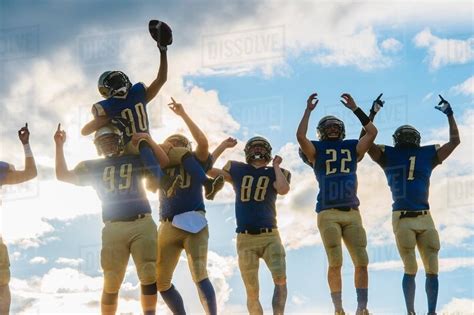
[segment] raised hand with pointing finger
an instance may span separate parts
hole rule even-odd
[[[453,111],[449,102],[444,99],[441,95],[439,95],[440,99],[440,102],[434,107],[439,110],[448,116],[449,116],[453,115]]]
[[[56,141],[56,145],[63,146],[66,141],[66,132],[63,130],[61,130],[61,124],[59,123],[56,131],[54,137],[55,143]]]

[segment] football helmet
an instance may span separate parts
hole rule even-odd
[[[170,142],[173,146],[178,147],[183,147],[189,150],[190,151],[192,151],[192,147],[191,143],[188,138],[180,134],[174,134],[165,139],[165,141]]]
[[[98,84],[98,89],[100,94],[106,99],[115,96],[125,96],[130,89],[132,85],[129,79],[126,74],[121,71],[106,71],[99,77]]]
[[[400,146],[420,146],[421,136],[419,132],[413,126],[409,125],[402,125],[396,129],[392,137],[393,137],[394,147]]]
[[[94,143],[96,147],[98,154],[107,157],[111,157],[120,155],[124,149],[124,145],[123,141],[122,132],[117,128],[112,125],[107,125],[97,130],[94,136]]]
[[[319,140],[343,140],[345,137],[345,127],[343,121],[336,117],[331,115],[322,117],[319,122],[317,128],[317,132]],[[330,128],[335,126],[338,130],[338,134],[335,136],[331,135]]]
[[[246,162],[249,163],[253,160],[263,160],[269,163],[272,159],[271,152],[272,148],[269,142],[264,138],[259,136],[255,136],[248,140],[245,146],[244,150],[245,154]]]

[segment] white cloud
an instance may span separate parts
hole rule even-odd
[[[362,70],[367,71],[386,67],[390,66],[391,62],[389,58],[384,56],[380,50],[375,33],[372,28],[368,28],[354,34],[350,34],[346,36],[341,36],[338,40],[325,44],[322,48],[323,52],[316,55],[313,59],[314,62],[319,63],[325,66],[348,66],[352,65]]]
[[[394,38],[389,38],[381,42],[381,48],[385,51],[393,53],[397,53],[398,52],[403,48],[403,44],[401,42]]]
[[[72,258],[68,258],[60,257],[54,262],[57,264],[73,267],[77,267],[84,262],[84,260],[80,258],[76,259]]]
[[[426,102],[430,101],[432,98],[434,94],[433,92],[429,92],[428,94],[423,97],[422,101],[423,103]]]
[[[474,36],[464,40],[440,38],[432,34],[430,29],[426,28],[415,36],[413,40],[416,46],[420,48],[426,48],[428,51],[428,55],[426,58],[430,65],[430,68],[435,70],[447,65],[458,64],[465,64],[474,60]]]
[[[455,257],[451,258],[439,258],[439,266],[440,272],[451,272],[462,268],[466,268],[470,269],[474,268],[474,257]],[[371,263],[368,268],[375,271],[383,271],[392,270],[399,271],[403,270],[403,263],[400,258],[400,260],[395,260],[379,262]],[[417,259],[417,263],[420,270],[425,270],[421,259]]]
[[[439,312],[441,314],[470,314],[472,315],[474,311],[474,299],[460,298],[453,298],[450,302],[444,305]]]
[[[37,256],[33,258],[28,262],[31,264],[45,264],[49,261],[45,257]]]
[[[470,96],[474,95],[474,76],[471,76],[466,80],[458,85],[455,86],[450,89],[450,90],[456,94],[461,94],[465,95]]]

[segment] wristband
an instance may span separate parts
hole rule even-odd
[[[366,126],[367,124],[371,122],[368,116],[358,107],[354,110],[353,111],[354,113],[360,121],[362,125],[362,126]]]
[[[24,144],[23,147],[25,155],[26,158],[33,157],[33,154],[30,146],[28,142],[27,144]]]

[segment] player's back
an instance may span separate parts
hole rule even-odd
[[[94,116],[102,116],[106,115],[110,118],[117,117],[121,117],[127,119],[131,126],[121,130],[124,134],[124,142],[127,143],[130,139],[132,135],[138,132],[142,132],[149,133],[149,124],[146,105],[146,89],[143,83],[135,83],[130,89],[126,96],[122,97],[113,97],[100,101],[93,105],[93,110]]]
[[[422,210],[429,209],[429,202],[428,204],[430,177],[433,169],[438,163],[437,154],[437,146],[433,145],[418,147],[401,147],[381,146],[383,153],[383,157],[382,166],[386,175],[392,194],[393,202],[393,210]]]
[[[356,173],[357,167],[357,152],[356,148],[359,140],[327,140],[325,141],[312,141],[316,151],[316,159],[313,169],[319,184],[319,191],[317,201],[316,211],[319,212],[326,209],[335,208],[353,208],[357,209],[359,205],[359,201],[357,197],[357,177]]]
[[[276,228],[277,226],[275,203],[276,203],[277,193],[273,185],[276,179],[274,168],[265,166],[257,168],[249,164],[235,161],[229,161],[224,168],[230,175],[232,179],[232,184],[236,195],[235,202],[235,210],[237,222],[237,232],[255,228]],[[281,169],[289,182],[290,176],[288,171]]]
[[[192,211],[205,211],[205,206],[203,196],[203,186],[197,177],[192,176],[184,170],[182,164],[164,169],[166,174],[172,177],[180,174],[183,180],[181,184],[176,191],[176,195],[170,198],[165,197],[161,189],[159,193],[160,205],[160,216],[162,219],[169,218],[182,213]],[[210,154],[207,160],[203,162],[196,158],[195,153],[192,153],[206,173],[211,168],[213,163]]]
[[[124,156],[84,161],[78,164],[74,171],[79,178],[80,184],[93,186],[102,202],[103,216],[103,220],[105,221],[131,217],[143,213],[151,213],[151,209],[142,183],[142,179],[146,171],[139,157],[135,155],[122,155]]]

